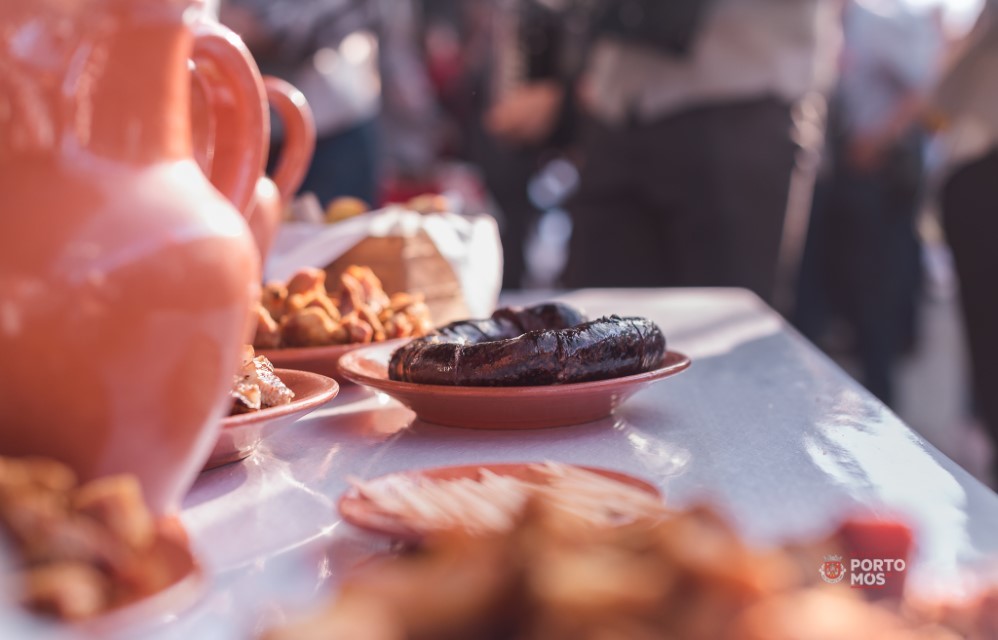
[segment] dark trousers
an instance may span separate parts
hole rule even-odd
[[[691,109],[653,123],[614,128],[590,121],[583,132],[584,163],[580,189],[568,206],[574,226],[564,284],[570,287],[730,286],[747,287],[769,301],[773,297],[789,189],[797,148],[792,139],[791,107],[773,98]]]
[[[315,193],[324,208],[335,198],[346,196],[359,198],[373,207],[378,205],[378,126],[376,120],[370,120],[347,130],[318,138],[311,166],[299,191]]]
[[[998,276],[998,249],[995,244],[998,233],[998,148],[984,158],[963,166],[948,179],[942,191],[942,205],[946,235],[953,254],[960,286],[963,315],[971,361],[975,407],[994,443],[998,447],[998,297],[995,283]]]
[[[503,253],[503,290],[514,290],[522,288],[528,271],[525,250],[528,237],[540,214],[529,198],[528,189],[530,180],[539,168],[539,152],[533,149],[522,149],[502,144],[476,124],[469,131],[469,156],[481,169],[486,185],[500,210],[499,223]]]
[[[895,361],[906,346],[914,339],[918,297],[921,287],[920,244],[915,231],[915,219],[920,199],[921,163],[921,135],[917,133],[891,153],[880,170],[865,172],[855,170],[844,160],[842,147],[835,149],[838,159],[829,175],[820,180],[816,190],[799,284],[798,303],[794,321],[800,331],[813,340],[820,339],[829,315],[841,316],[852,330],[865,387],[887,404],[894,402],[893,373]]]

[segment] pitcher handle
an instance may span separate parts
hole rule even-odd
[[[195,75],[200,76],[210,88],[209,95],[211,117],[214,121],[214,146],[210,179],[214,186],[247,217],[254,203],[256,184],[264,171],[269,145],[269,114],[266,95],[258,67],[242,40],[232,31],[217,23],[202,21],[195,26],[195,40],[192,55]]]
[[[303,94],[288,82],[272,76],[264,76],[264,84],[269,103],[284,124],[284,138],[280,156],[272,177],[283,201],[287,202],[293,197],[304,180],[310,165],[314,153],[316,136],[315,124],[312,112]]]
[[[189,64],[191,75],[191,110],[192,118],[191,129],[194,158],[204,174],[210,178],[213,169],[217,119],[212,111],[213,107],[211,97],[212,92],[208,82],[203,73],[200,73],[191,60]]]

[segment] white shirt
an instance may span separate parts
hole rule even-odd
[[[944,45],[942,33],[929,13],[912,11],[897,1],[881,2],[854,2],[847,8],[844,22],[845,46],[841,71],[840,96],[842,102],[844,125],[850,132],[875,132],[887,126],[901,100],[913,94],[925,96],[937,80],[938,68]]]
[[[621,123],[632,114],[642,121],[650,121],[686,108],[739,100],[775,96],[791,104],[815,89],[827,91],[834,81],[836,56],[841,40],[841,28],[836,3],[824,0],[716,0],[710,7],[690,54],[685,57],[674,57],[648,47],[607,39],[598,42],[586,73],[584,102],[590,113],[609,123]]]
[[[998,0],[989,0],[975,26],[963,44],[961,51],[945,74],[935,94],[935,105],[941,112],[947,123],[943,136],[947,163],[950,166],[975,159],[985,154],[998,145]]]

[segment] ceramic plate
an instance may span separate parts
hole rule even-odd
[[[306,371],[332,378],[338,379],[342,378],[338,365],[338,361],[343,355],[371,345],[367,344],[347,344],[316,347],[284,348],[280,349],[257,349],[255,354],[265,356],[278,368]],[[380,345],[401,345],[410,339],[406,338],[376,343]]]
[[[243,459],[250,455],[264,435],[295,422],[337,395],[340,387],[335,380],[315,373],[277,368],[274,373],[296,394],[294,400],[288,404],[223,418],[221,432],[204,470]]]
[[[342,495],[338,503],[338,509],[344,520],[357,527],[372,532],[388,535],[404,541],[418,541],[426,535],[429,531],[418,531],[372,507],[370,501],[361,495],[357,488],[351,488]],[[498,475],[511,476],[524,480],[544,482],[545,476],[532,467],[541,463],[488,463],[468,465],[441,467],[401,473],[392,475],[422,476],[439,480],[451,480],[463,478],[479,479],[481,470],[488,470]],[[661,497],[660,491],[653,485],[643,480],[620,472],[587,466],[576,467],[609,478],[638,489],[655,497]],[[388,475],[368,481],[375,483]]]
[[[688,368],[692,362],[685,355],[669,351],[658,368],[644,373],[599,381],[557,385],[521,387],[465,387],[429,385],[388,380],[387,367],[391,354],[398,345],[370,345],[347,354],[340,359],[340,369],[345,378],[385,393],[411,409],[421,420],[447,426],[483,429],[529,429],[565,426],[594,421],[608,416],[618,406],[639,390]]]

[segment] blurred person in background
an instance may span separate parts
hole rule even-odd
[[[263,73],[283,78],[299,88],[308,100],[316,120],[317,140],[313,163],[300,191],[315,193],[324,207],[337,197],[353,196],[373,206],[379,202],[379,185],[385,172],[406,176],[418,176],[430,168],[435,154],[434,106],[415,31],[417,18],[412,0],[221,0],[220,20],[241,35],[252,51]]]
[[[524,249],[531,231],[541,213],[528,194],[529,183],[559,143],[558,136],[540,136],[528,142],[497,137],[484,125],[483,116],[512,92],[539,79],[558,77],[562,34],[561,15],[538,0],[423,0],[429,23],[427,38],[431,72],[443,106],[454,122],[450,152],[476,165],[481,171],[485,186],[497,205],[504,255],[503,288],[507,290],[524,287],[528,272]]]
[[[847,3],[843,17],[845,38],[838,87],[831,105],[828,142],[827,171],[818,182],[799,289],[796,324],[806,336],[819,343],[831,313],[840,315],[850,330],[860,362],[862,380],[866,387],[888,405],[894,401],[893,367],[901,352],[914,343],[921,278],[921,257],[915,222],[922,199],[926,134],[917,119],[937,75],[945,43],[938,16],[926,11],[915,12],[899,0],[860,0]]]
[[[959,281],[962,310],[971,363],[974,406],[994,445],[993,450],[998,451],[998,301],[995,293],[995,277],[998,273],[998,252],[993,241],[998,235],[998,1],[988,0],[978,21],[945,74],[935,94],[934,106],[943,120],[947,165],[940,195],[945,233],[953,255]],[[994,479],[998,480],[998,458],[993,461]]]
[[[829,0],[562,0],[547,0],[569,15],[584,12],[587,26],[576,75],[569,72],[568,81],[534,82],[510,93],[488,116],[492,132],[508,140],[529,143],[547,136],[564,114],[563,103],[577,97],[585,121],[581,129],[582,168],[580,189],[568,206],[574,225],[565,283],[569,286],[743,286],[770,300],[774,298],[789,195],[797,166],[798,145],[795,136],[795,106],[809,95],[830,86],[838,28],[835,3]]]

